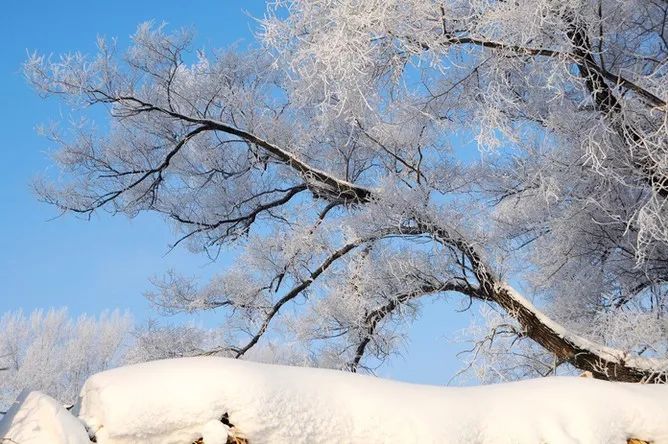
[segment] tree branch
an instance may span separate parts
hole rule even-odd
[[[591,71],[623,87],[636,93],[647,103],[655,107],[667,107],[667,102],[653,93],[619,74],[614,74],[599,66],[591,57],[590,53],[584,53],[577,50],[573,53],[543,48],[536,48],[526,47],[470,37],[458,37],[450,36],[438,42],[441,45],[464,44],[469,44],[486,48],[512,52],[518,55],[533,56],[542,56],[547,57],[569,59]],[[430,49],[430,45],[420,43],[421,47],[426,50]]]
[[[347,367],[353,372],[357,372],[361,361],[365,354],[368,346],[372,341],[375,333],[380,322],[384,319],[399,307],[409,301],[415,299],[431,294],[452,291],[458,292],[469,295],[473,297],[475,290],[466,283],[458,282],[445,282],[447,283],[426,284],[414,291],[404,293],[396,296],[386,304],[367,313],[362,324],[365,327],[363,335],[355,350],[355,355]]]
[[[351,242],[336,250],[322,262],[320,266],[316,269],[305,279],[295,286],[273,305],[266,315],[257,333],[242,347],[233,349],[236,358],[240,358],[253,347],[266,332],[272,320],[279,312],[284,305],[295,298],[305,290],[323,273],[334,263],[351,251],[368,240],[358,240],[360,241]],[[222,350],[216,350],[211,353],[215,353]]]
[[[200,125],[204,128],[236,136],[261,148],[277,160],[299,172],[317,195],[321,194],[331,199],[348,203],[356,203],[367,202],[371,196],[371,190],[354,184],[348,181],[337,178],[306,163],[293,154],[251,133],[215,120],[202,118],[196,118],[150,104],[132,96],[125,96],[113,97],[101,91],[97,90],[95,92],[102,95],[104,101],[127,105],[135,112],[144,112],[155,111],[186,122]]]
[[[596,377],[631,382],[660,382],[664,378],[668,363],[644,358],[629,358],[621,351],[601,346],[571,333],[539,311],[527,300],[492,273],[479,252],[460,235],[444,226],[429,220],[421,220],[419,215],[413,215],[417,225],[414,229],[401,227],[394,235],[408,235],[427,234],[443,245],[461,251],[468,261],[479,285],[476,297],[495,302],[520,323],[528,336],[550,352],[580,369],[591,371]],[[214,130],[237,136],[263,149],[278,161],[295,170],[304,177],[314,195],[327,198],[335,202],[362,204],[374,199],[377,192],[344,180],[339,179],[300,160],[294,154],[255,135],[214,120],[195,118],[151,105],[133,97],[108,98],[108,100],[134,107],[136,112],[158,112],[183,121],[200,125],[197,131]],[[247,345],[236,350],[237,357],[242,356],[255,344],[266,331],[271,321],[284,304],[295,298],[334,262],[360,244],[356,242],[346,245],[335,252],[305,280],[296,286],[275,304],[265,318],[259,330]]]

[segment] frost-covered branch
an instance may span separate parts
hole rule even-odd
[[[353,360],[348,364],[351,371],[356,372],[360,364],[366,353],[366,349],[373,340],[378,326],[380,322],[403,304],[413,299],[419,298],[430,294],[450,291],[464,294],[470,297],[475,297],[476,289],[471,287],[469,283],[455,282],[447,282],[438,284],[426,285],[413,291],[397,295],[386,304],[365,313],[362,325],[364,331],[355,349]]]
[[[257,333],[244,345],[233,350],[235,357],[239,358],[251,349],[267,331],[269,324],[283,306],[298,296],[305,290],[324,272],[335,262],[363,243],[363,241],[355,241],[347,244],[335,251],[330,255],[305,279],[291,289],[270,308],[266,314]]]
[[[42,198],[65,209],[87,212],[100,208],[133,216],[148,210],[166,216],[191,248],[215,252],[229,245],[241,250],[233,264],[202,288],[193,280],[170,275],[149,298],[165,313],[220,309],[228,333],[214,350],[235,350],[240,356],[265,341],[289,336],[307,347],[321,365],[363,364],[365,357],[381,359],[395,349],[403,322],[419,313],[421,295],[446,283],[472,299],[494,304],[514,320],[517,330],[561,361],[608,379],[659,382],[665,372],[668,302],[668,237],[666,194],[668,138],[664,91],[668,90],[665,20],[668,5],[640,0],[631,6],[621,1],[562,3],[549,1],[489,2],[368,1],[276,1],[262,22],[262,49],[197,54],[194,62],[185,62],[191,36],[142,24],[124,58],[102,41],[97,56],[69,55],[53,61],[35,54],[26,64],[26,76],[41,93],[61,96],[85,117],[91,105],[109,109],[109,130],[100,132],[84,117],[68,132],[50,131],[66,183],[44,180],[36,186]],[[605,320],[614,317],[643,320],[624,333]],[[477,145],[484,161],[475,163],[465,151]]]

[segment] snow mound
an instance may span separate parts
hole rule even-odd
[[[32,444],[90,444],[89,438],[82,423],[54,399],[42,393],[35,391],[23,391],[4,417],[0,421],[0,443]]]
[[[190,443],[207,434],[213,442],[221,442],[221,434],[227,429],[214,426],[226,414],[224,421],[244,433],[250,443],[330,443],[353,442],[382,443],[406,442],[473,443],[621,443],[631,437],[659,443],[668,443],[668,386],[611,383],[591,379],[558,377],[479,387],[457,388],[416,385],[330,370],[269,365],[223,358],[202,357],[159,361],[110,370],[92,376],[85,384],[78,407],[80,417],[96,435],[99,444],[173,444]]]

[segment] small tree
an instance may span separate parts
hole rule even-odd
[[[503,337],[514,343],[529,337],[538,347],[526,347],[519,376],[548,373],[564,363],[606,379],[655,382],[663,380],[666,369],[666,312],[668,171],[666,2],[658,0],[539,1],[297,0],[276,2],[262,22],[261,48],[188,57],[192,37],[184,32],[171,34],[147,24],[140,26],[124,56],[102,39],[95,58],[72,53],[54,61],[35,54],[25,65],[26,76],[41,94],[60,96],[79,109],[106,104],[109,115],[109,131],[98,131],[84,119],[67,134],[51,134],[60,147],[55,159],[72,180],[64,184],[37,183],[40,197],[66,211],[87,214],[101,208],[133,216],[142,211],[160,212],[183,234],[176,240],[213,255],[227,244],[244,250],[235,264],[203,287],[179,275],[168,275],[150,299],[168,313],[223,309],[229,331],[212,351],[242,357],[276,326],[304,341],[323,364],[357,369],[374,358],[381,359],[396,348],[402,320],[418,314],[422,298],[457,293],[500,309],[476,350],[480,352]],[[466,161],[466,145],[477,145],[486,159],[481,163]],[[500,341],[507,358],[509,342]]]

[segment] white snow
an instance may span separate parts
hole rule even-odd
[[[76,409],[80,417],[76,418],[53,399],[39,392],[23,392],[0,423],[0,442],[27,444],[89,444],[83,422],[94,432],[99,444],[189,444],[203,436],[205,444],[224,444],[229,433],[240,433],[252,443],[332,443],[353,442],[380,443],[411,442],[522,444],[551,443],[624,444],[631,437],[659,444],[668,442],[668,386],[609,383],[586,378],[548,378],[487,386],[456,388],[416,385],[330,370],[279,366],[222,358],[206,357],[159,361],[120,368],[96,374],[86,382]],[[225,413],[233,428],[220,421]]]
[[[90,440],[82,423],[54,399],[42,393],[35,391],[23,391],[4,417],[0,421],[0,442],[5,443],[28,444],[90,444]]]
[[[219,420],[215,419],[210,421],[203,425],[202,432],[202,436],[205,444],[226,444],[228,435],[230,429]]]
[[[160,443],[188,444],[204,435],[206,444],[221,442],[227,428],[217,422],[227,412],[230,422],[252,443],[330,443],[353,442],[378,443],[412,442],[521,444],[554,443],[623,444],[629,437],[668,444],[668,386],[610,383],[584,378],[548,378],[488,386],[457,388],[415,385],[330,370],[269,365],[215,357],[202,357],[151,362],[102,372],[90,378],[82,390],[78,410],[80,417],[95,433],[99,444]]]

